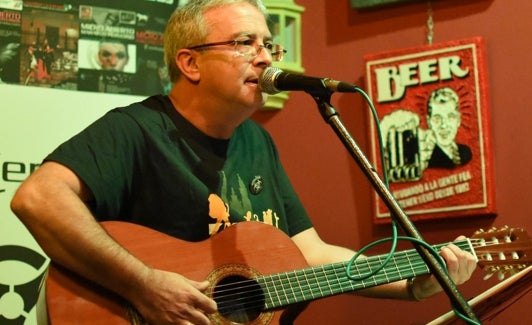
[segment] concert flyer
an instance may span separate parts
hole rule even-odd
[[[78,27],[76,15],[71,4],[54,4],[38,1],[24,1],[21,29],[22,29],[20,71],[20,83],[24,85],[51,88],[58,88],[76,90],[77,68],[77,60],[76,53],[78,37]]]

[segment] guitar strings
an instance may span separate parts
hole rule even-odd
[[[331,295],[357,289],[353,286],[346,290],[342,283],[352,283],[352,280],[345,277],[345,268],[348,263],[344,262],[326,266],[318,266],[308,269],[292,271],[292,272],[275,274],[267,276],[263,276],[256,279],[246,280],[226,285],[220,285],[217,294],[217,298],[224,300],[219,305],[219,309],[225,309],[226,305],[234,303],[235,299],[229,300],[230,297],[238,296],[236,303],[243,299],[257,299],[257,303],[261,305],[265,300],[264,295],[266,291],[270,296],[270,300],[272,300],[270,290],[273,285],[273,291],[277,293],[278,301],[283,305],[283,295],[287,303],[292,303],[302,300],[290,301],[289,295],[292,296],[294,288],[290,282],[296,282],[300,298],[296,295],[296,299],[305,299],[308,291],[312,291],[312,286],[309,282],[309,276],[317,283],[328,283],[330,290],[326,295]],[[376,275],[374,281],[380,278],[387,280],[392,276],[395,281],[400,279],[400,273],[406,270],[422,267],[421,271],[428,272],[428,268],[424,265],[423,261],[415,261],[413,264],[409,255],[413,253],[417,255],[416,251],[411,250],[397,253],[392,267],[397,275],[387,275],[386,269],[383,278],[382,274]],[[360,272],[366,272],[372,269],[369,263],[375,260],[382,262],[382,256],[371,256],[362,260],[358,263],[367,265],[357,265]],[[247,290],[251,288],[245,296],[234,293],[238,290]],[[327,277],[327,272],[326,268],[335,272],[332,276]],[[256,283],[262,281],[262,288],[257,288]],[[331,287],[331,281],[337,283]],[[337,270],[342,270],[339,277]],[[324,296],[322,291],[318,296]],[[254,307],[262,307],[255,304]],[[231,285],[229,289],[224,288]],[[289,276],[289,273],[296,276]],[[279,286],[281,289],[274,289]]]
[[[220,296],[226,298],[231,296],[234,295],[234,291],[237,289],[249,289],[251,285],[252,287],[256,288],[255,284],[255,280],[246,280],[239,283],[242,284],[247,284],[244,286],[240,286],[239,288],[235,288],[233,283],[231,289],[226,291],[227,290],[221,290],[218,292],[229,292],[229,294],[225,296]],[[300,284],[302,282],[308,282],[308,274],[312,273],[316,274],[315,270],[321,267],[314,267],[312,270],[312,268],[305,273],[306,272],[298,272],[302,274],[298,274],[297,270],[293,272],[292,273],[296,274],[295,281],[299,283],[299,289],[303,288]],[[270,283],[267,279],[263,284],[267,286],[266,289],[267,289],[269,285],[273,284],[275,288],[276,283],[275,282],[276,275],[272,275],[270,276],[262,277],[260,278],[264,279],[268,278],[273,279]],[[260,289],[258,290],[252,290],[256,292],[256,296],[252,296],[251,298],[254,298],[259,297],[261,303],[264,299],[264,292]],[[283,288],[282,290],[274,290],[277,292],[281,291],[280,292],[287,296],[286,291],[287,293],[286,289]],[[323,281],[323,277],[316,277],[318,283]],[[342,263],[337,264],[342,267],[342,271],[345,266],[347,264],[343,263]],[[281,277],[278,281],[281,285],[282,288],[283,286],[283,280]],[[373,257],[375,258],[370,257],[369,259],[378,259],[381,257]],[[220,308],[224,309],[224,308],[223,304],[219,306]],[[414,264],[410,263],[408,263],[412,266],[416,266]],[[250,298],[250,296],[246,294],[246,298]],[[291,287],[291,286],[288,282],[287,286]],[[305,290],[302,295],[305,296]],[[310,287],[309,283],[306,287]],[[337,273],[335,276],[338,277]],[[365,268],[366,270],[370,268]],[[319,274],[321,275],[321,271]],[[300,278],[301,276],[301,280],[300,282]],[[220,286],[220,288],[222,287],[224,286]],[[423,263],[419,264],[422,265]],[[398,271],[400,272],[399,268]],[[326,276],[325,279],[327,280]],[[229,303],[231,303],[230,300]]]
[[[422,261],[414,263],[397,263],[396,270],[392,271],[395,275],[385,271],[385,275],[380,274],[374,278],[374,282],[367,281],[368,284],[355,284],[345,276],[345,270],[348,263],[339,263],[337,267],[326,269],[322,267],[314,267],[305,272],[299,271],[288,272],[296,276],[286,275],[285,279],[276,275],[261,277],[264,291],[260,289],[256,289],[255,280],[250,280],[242,281],[240,289],[254,289],[244,296],[232,301],[223,302],[218,306],[220,311],[222,312],[243,299],[254,299],[255,305],[249,305],[258,308],[262,308],[265,294],[275,304],[266,309],[276,308],[275,302],[281,306],[305,300],[328,296],[357,289],[372,286],[381,281],[391,282],[390,280],[401,280],[400,273],[407,271],[417,270],[416,274],[428,273],[428,269]],[[319,293],[314,289],[321,287],[313,284],[327,284],[329,291],[325,295],[321,289]],[[229,290],[220,290],[227,293],[226,298],[234,294],[235,287]],[[360,268],[361,272],[370,271],[367,265]],[[285,282],[290,278],[298,285],[294,287],[290,282]],[[340,276],[336,270],[340,270]],[[272,296],[278,298],[273,300]],[[406,255],[404,260],[408,260]]]
[[[217,297],[221,300],[218,306],[220,313],[224,314],[231,310],[233,306],[240,305],[240,301],[246,301],[244,305],[252,308],[269,309],[293,303],[332,295],[376,285],[381,281],[393,282],[414,275],[427,274],[429,270],[425,263],[419,256],[416,250],[408,250],[397,253],[390,268],[396,271],[386,269],[372,277],[374,284],[367,285],[363,284],[358,288],[346,277],[344,272],[347,262],[337,263],[326,266],[318,266],[300,270],[269,275],[218,286]],[[499,245],[499,241],[487,241],[479,239],[472,239],[453,243],[464,249],[469,249],[470,242],[473,247],[486,247]],[[371,271],[371,263],[377,261],[382,262],[384,256],[370,256],[363,259],[357,260],[356,270],[360,273]],[[319,285],[313,286],[314,284],[327,283],[330,291],[324,294]],[[320,290],[319,294],[312,293],[315,286]],[[350,283],[352,287],[346,288],[347,284],[342,286],[341,279],[345,283]],[[270,289],[276,294],[277,299],[273,299]],[[294,291],[293,282],[296,282],[298,291]],[[401,274],[410,270],[413,274],[405,275]],[[248,291],[245,295],[240,294],[241,290]],[[273,306],[268,306],[267,301],[271,301]],[[342,270],[342,275],[338,276],[338,270]],[[440,248],[447,244],[435,245]],[[306,295],[309,291],[311,295],[310,299]],[[314,282],[309,282],[309,275]],[[288,273],[296,276],[290,278]],[[293,296],[296,300],[289,300]],[[266,294],[270,299],[264,298]],[[331,286],[331,282],[337,282]],[[248,302],[252,299],[252,305]],[[261,285],[259,289],[257,283]]]

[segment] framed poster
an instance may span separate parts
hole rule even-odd
[[[378,112],[382,149],[374,121],[370,121],[371,158],[380,175],[387,176],[390,190],[404,211],[414,220],[487,215],[495,215],[494,189],[485,47],[484,40],[480,37],[471,38],[365,56],[367,90]],[[382,199],[374,193],[374,219],[376,223],[390,222],[390,214]]]

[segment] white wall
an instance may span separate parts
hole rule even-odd
[[[31,236],[10,210],[9,203],[20,182],[28,176],[32,165],[40,164],[43,158],[58,145],[80,131],[90,123],[114,107],[123,106],[143,98],[135,96],[73,91],[0,84],[0,246],[11,245],[27,247],[44,255]],[[28,282],[44,272],[48,262],[37,270],[25,263],[12,260],[2,260],[0,255],[0,285],[9,286],[9,292],[4,294],[0,291],[0,316],[11,319],[23,316],[26,320],[25,325],[41,323],[37,321],[36,307],[28,313],[24,312],[22,302],[16,291],[16,286]],[[38,305],[43,305],[42,298]]]

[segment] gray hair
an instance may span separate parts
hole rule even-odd
[[[455,103],[455,109],[459,112],[459,97],[453,89],[449,87],[445,87],[437,89],[433,92],[430,97],[427,104],[428,112],[429,117],[432,113],[432,106],[435,104],[441,104],[446,103],[451,101]]]
[[[242,3],[247,3],[255,7],[267,18],[268,16],[266,7],[261,0],[191,0],[181,7],[179,7],[174,11],[167,24],[164,36],[164,57],[170,79],[173,83],[180,78],[181,73],[175,61],[175,55],[181,49],[189,47],[203,43],[210,32],[209,27],[205,22],[203,15],[207,10],[228,5]]]

